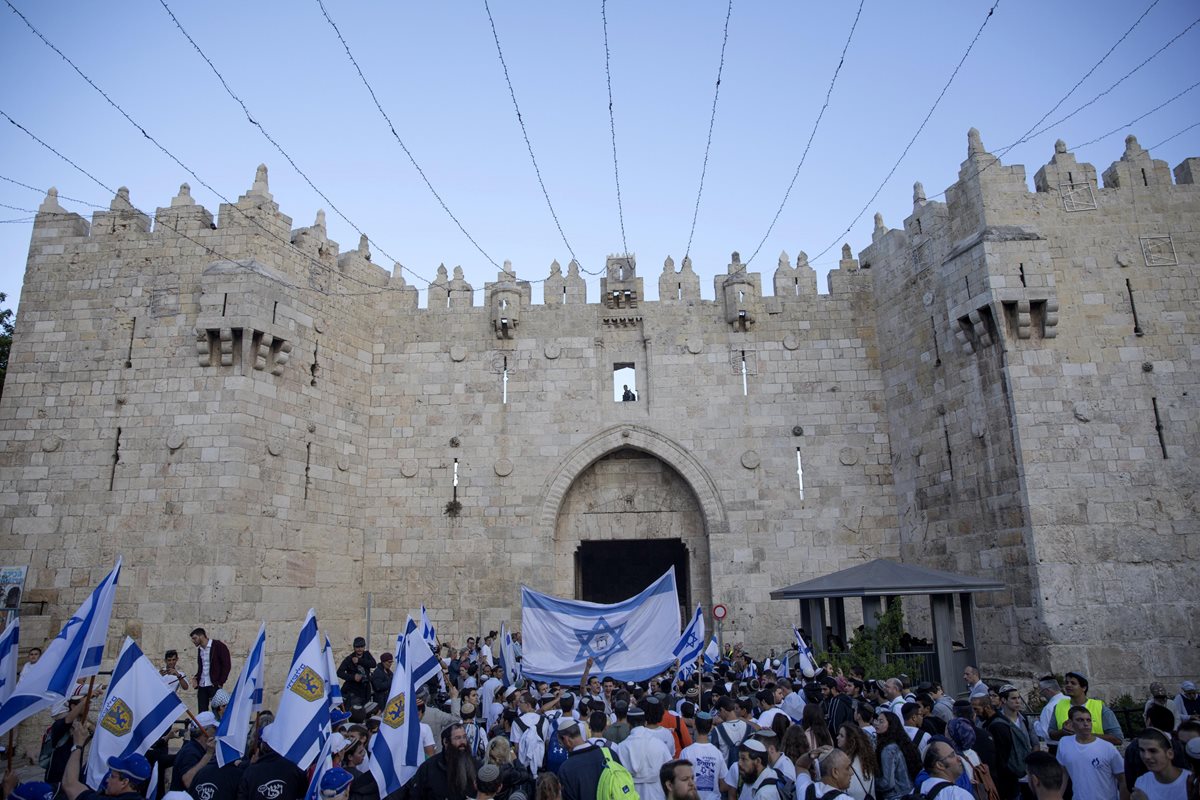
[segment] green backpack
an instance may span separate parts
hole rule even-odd
[[[601,747],[605,762],[605,767],[600,776],[596,790],[596,800],[640,800],[632,775],[623,765],[613,759],[609,748]]]

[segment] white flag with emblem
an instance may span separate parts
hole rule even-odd
[[[617,681],[637,681],[661,674],[675,661],[673,649],[680,636],[680,617],[674,567],[637,595],[622,602],[609,605],[557,598],[522,586],[522,627],[523,650],[522,673],[528,679],[578,683],[590,656],[593,660],[595,672],[614,677]]]
[[[124,758],[134,754],[144,754],[187,708],[178,695],[164,683],[158,669],[142,652],[133,640],[127,636],[114,668],[111,681],[98,715],[98,723],[92,740],[87,766],[87,785],[100,787],[108,769],[108,760],[115,757]]]
[[[274,751],[306,770],[319,753],[324,742],[331,732],[330,708],[326,688],[330,678],[314,609],[310,609],[299,634],[292,663],[283,689],[274,723],[268,729],[266,742]]]
[[[433,676],[434,672],[440,673],[440,663],[431,653],[415,622],[409,616],[404,634],[398,635],[394,668],[388,701],[380,712],[381,722],[379,729],[370,742],[371,759],[369,769],[376,781],[381,796],[385,797],[400,789],[415,773],[424,756],[420,743],[420,731],[415,698],[417,689]]]

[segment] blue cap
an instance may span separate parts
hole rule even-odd
[[[55,791],[53,787],[49,784],[44,782],[25,782],[18,785],[9,796],[15,800],[50,800],[54,797]]]
[[[347,720],[352,716],[351,712],[345,711],[341,711],[337,709],[333,709],[331,712],[331,727],[335,728]]]
[[[135,753],[125,757],[113,757],[108,759],[107,765],[110,770],[126,775],[136,783],[140,783],[148,781],[151,775],[151,768],[149,762],[144,756]]]
[[[331,797],[342,793],[350,784],[353,780],[353,775],[349,772],[340,768],[334,767],[325,772],[321,780],[320,788],[322,794]]]

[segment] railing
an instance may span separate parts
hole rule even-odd
[[[883,662],[888,663],[894,660],[904,659],[917,663],[916,674],[909,674],[910,685],[914,686],[922,682],[940,682],[936,650],[923,651],[895,652],[883,654]]]

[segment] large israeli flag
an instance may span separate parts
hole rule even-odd
[[[27,666],[8,700],[0,708],[0,736],[25,719],[71,696],[78,678],[96,675],[101,664],[121,563],[119,557],[114,568],[68,620],[55,639],[48,644],[38,662]]]
[[[222,767],[243,757],[247,740],[247,734],[255,712],[263,707],[263,674],[265,642],[265,622],[261,625],[253,646],[234,687],[217,731],[216,759]]]
[[[126,637],[112,674],[112,679],[100,710],[87,764],[87,785],[100,787],[108,770],[107,759],[145,753],[187,708],[174,690],[164,683],[157,668],[142,652],[133,639]]]
[[[381,725],[370,741],[371,758],[369,768],[379,788],[381,797],[386,797],[399,789],[414,775],[423,758],[416,704],[416,690],[440,670],[440,664],[431,653],[416,623],[409,616],[404,634],[398,635],[393,677],[388,700],[381,712]]]
[[[330,708],[326,688],[330,678],[315,611],[310,609],[299,634],[291,667],[284,685],[274,723],[268,728],[266,742],[271,748],[304,770],[314,761],[331,732]]]
[[[530,679],[578,683],[589,657],[593,659],[595,671],[622,681],[643,680],[661,673],[674,663],[673,647],[679,638],[680,618],[674,567],[636,596],[620,603],[608,605],[556,598],[522,586],[523,675]]]
[[[698,605],[691,621],[680,637],[672,652],[680,664],[677,680],[688,681],[697,668],[697,663],[705,649],[705,625],[702,607]]]
[[[0,637],[0,706],[2,706],[14,692],[18,675],[19,618],[14,615]]]

